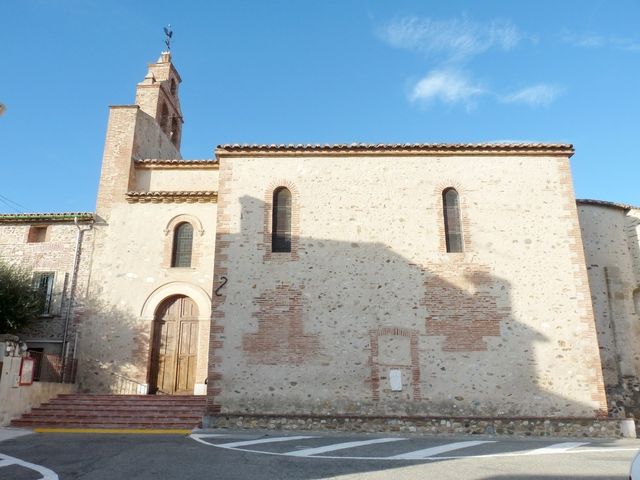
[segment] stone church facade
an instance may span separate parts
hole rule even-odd
[[[563,144],[280,145],[221,145],[215,159],[187,160],[180,155],[182,116],[179,99],[180,77],[167,53],[163,53],[137,87],[135,105],[111,106],[95,213],[0,215],[0,258],[54,274],[51,288],[58,303],[48,316],[35,320],[38,332],[22,334],[29,343],[50,340],[47,348],[77,355],[80,389],[95,392],[111,391],[124,379],[137,385],[140,392],[207,394],[207,419],[244,414],[349,416],[594,417],[632,406],[640,367],[640,275],[639,210],[631,206],[575,199],[569,163],[574,148]]]

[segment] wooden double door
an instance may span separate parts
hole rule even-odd
[[[176,296],[165,300],[157,310],[152,330],[152,340],[151,361],[149,377],[149,393],[155,393],[159,391],[170,394],[193,394],[195,382],[198,335],[198,310],[193,300],[185,296]]]

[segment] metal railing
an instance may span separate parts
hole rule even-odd
[[[149,389],[148,385],[137,381],[118,373],[110,372],[110,373],[115,379],[111,387],[111,391],[115,394],[124,395],[144,395],[149,393]],[[156,388],[155,395],[169,395],[169,393]]]
[[[142,395],[147,394],[148,385],[138,382],[123,375],[113,372],[109,372],[115,379],[112,385],[111,389],[113,393],[121,395]]]

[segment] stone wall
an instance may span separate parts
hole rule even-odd
[[[226,154],[220,154],[220,175],[217,244],[214,285],[229,280],[215,299],[210,350],[208,413],[296,413],[315,415],[473,415],[593,416],[607,410],[597,343],[569,165],[566,157],[473,156],[323,155]],[[270,252],[271,197],[278,186],[287,186],[293,195],[291,253]],[[453,186],[460,195],[464,253],[446,253],[443,235],[442,191]],[[391,388],[390,376],[400,376],[401,391]]]
[[[580,219],[593,305],[597,326],[604,377],[610,401],[611,413],[619,415],[632,414],[640,417],[640,404],[638,400],[640,388],[640,308],[636,299],[640,290],[640,209],[595,201],[578,201]]]
[[[291,415],[286,416],[274,415],[226,415],[222,414],[210,418],[209,428],[249,429],[309,431],[333,431],[390,433],[429,435],[495,435],[533,437],[566,437],[619,438],[624,436],[620,420],[604,418],[539,418],[507,417],[493,418],[471,417],[396,417],[334,416]]]

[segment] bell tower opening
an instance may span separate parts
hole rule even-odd
[[[162,53],[156,62],[148,65],[148,72],[142,82],[138,83],[136,91],[136,103],[142,111],[154,118],[164,133],[179,151],[183,118],[180,106],[178,91],[178,87],[181,82],[180,76],[172,62],[171,53],[167,51]]]

